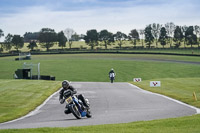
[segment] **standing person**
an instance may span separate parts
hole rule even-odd
[[[112,68],[109,73],[109,77],[111,81],[112,84],[115,78],[115,74],[116,75],[113,68]]]

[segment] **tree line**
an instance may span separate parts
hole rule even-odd
[[[95,47],[100,45],[105,47],[107,50],[108,45],[112,45],[116,42],[121,50],[123,44],[125,44],[128,40],[135,48],[139,41],[142,45],[142,49],[145,46],[150,49],[153,43],[157,48],[159,42],[164,48],[168,43],[172,49],[172,47],[179,48],[183,43],[184,47],[189,44],[192,48],[194,44],[199,46],[200,26],[194,25],[196,26],[180,26],[176,25],[172,22],[163,25],[155,23],[147,25],[144,29],[138,29],[140,30],[135,29],[131,30],[128,35],[120,31],[119,31],[114,34],[105,29],[99,32],[95,29],[88,30],[85,35],[78,35],[73,29],[69,28],[66,29],[57,33],[56,33],[54,29],[48,28],[43,28],[38,32],[26,32],[23,37],[19,35],[14,35],[8,34],[5,38],[4,42],[1,43],[0,52],[4,50],[10,50],[13,46],[17,51],[24,47],[24,42],[28,42],[30,44],[27,46],[31,51],[38,46],[37,43],[47,50],[47,51],[57,43],[60,48],[64,49],[67,43],[69,44],[70,50],[74,41],[78,41],[82,38],[88,46],[92,49]],[[0,28],[0,38],[5,35]]]

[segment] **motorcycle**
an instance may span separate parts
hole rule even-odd
[[[111,83],[113,83],[113,82],[115,78],[115,73],[110,73],[109,75]]]
[[[92,117],[91,112],[89,108],[85,107],[84,106],[81,100],[77,98],[77,96],[76,95],[72,95],[72,92],[69,90],[68,90],[64,92],[64,96],[66,105],[67,110],[68,108],[67,114],[72,113],[77,119],[81,119],[83,117],[91,118]],[[88,105],[89,107],[89,100],[87,99],[85,99]]]

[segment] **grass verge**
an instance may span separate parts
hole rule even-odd
[[[200,129],[199,122],[200,124],[200,115],[192,115],[194,116],[190,116],[179,118],[173,118],[160,120],[146,121],[135,122],[122,124],[99,125],[95,126],[71,127],[67,128],[46,128],[26,129],[8,129],[0,130],[0,133],[199,133]]]
[[[37,107],[38,106],[53,93],[60,88],[60,82],[56,81],[57,82],[47,81],[41,81],[25,80],[27,81],[21,80],[0,80],[0,122],[3,122],[15,119],[25,115],[26,114]]]
[[[147,80],[140,82],[135,83],[137,82],[132,83],[141,88],[149,91],[162,94],[178,100],[183,102],[194,106],[200,108],[200,78],[167,78],[165,79],[157,79]],[[150,87],[150,81],[161,81],[161,87]],[[195,100],[193,96],[193,92],[195,92],[197,97],[197,101]]]

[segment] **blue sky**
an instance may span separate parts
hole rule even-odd
[[[67,28],[71,28],[75,30],[78,34],[85,34],[87,30],[94,29],[101,30],[106,29],[114,33],[118,31],[121,31],[127,34],[133,29],[144,29],[146,25],[153,23],[157,23],[164,24],[168,22],[173,22],[178,25],[200,25],[200,15],[199,11],[200,7],[200,0],[0,0],[0,27],[4,32],[5,36],[7,33],[23,35],[26,31],[31,32],[36,32],[41,30],[41,28],[53,28],[58,32]]]

